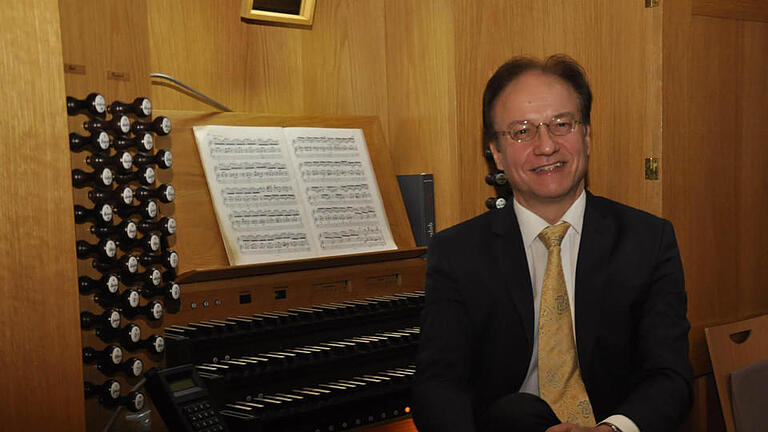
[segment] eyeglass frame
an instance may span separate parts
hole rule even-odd
[[[525,143],[533,141],[539,135],[539,129],[542,125],[546,125],[547,133],[551,136],[562,137],[570,135],[576,129],[579,124],[583,124],[585,123],[577,119],[576,120],[577,115],[569,112],[554,116],[547,122],[540,122],[535,125],[535,132],[529,139],[518,139],[514,138],[512,128],[517,125],[524,124],[522,125],[535,124],[530,120],[521,120],[513,122],[508,130],[494,131],[497,136],[506,136],[513,141],[519,143]],[[549,125],[565,116],[569,116],[573,115],[574,118],[572,126],[568,132],[559,135],[553,132]]]

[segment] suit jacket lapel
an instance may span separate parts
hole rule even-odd
[[[533,294],[527,260],[520,230],[511,200],[504,208],[496,212],[493,224],[493,230],[496,235],[494,239],[493,251],[498,260],[498,266],[501,278],[499,286],[512,301],[521,319],[521,324],[527,337],[529,349],[532,349],[533,343],[534,320],[533,313]]]
[[[576,270],[575,295],[575,315],[577,348],[582,372],[589,370],[588,366],[592,358],[592,354],[599,330],[602,293],[605,286],[606,271],[605,267],[616,236],[616,229],[614,221],[602,212],[593,194],[588,193]],[[584,377],[585,381],[589,381],[589,377]]]

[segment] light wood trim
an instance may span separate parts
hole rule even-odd
[[[257,9],[253,9],[253,0],[241,0],[241,17],[248,20],[262,21],[306,26],[311,26],[314,18],[315,0],[301,0],[300,9],[299,14],[293,14],[281,13]]]
[[[0,140],[3,144],[3,164],[0,170],[0,189],[4,192],[0,210],[0,245],[0,318],[0,371],[1,430],[42,431],[47,430],[82,431],[85,427],[79,327],[73,207],[67,140],[67,122],[58,0],[31,0],[3,4],[3,30],[0,34],[0,95],[5,102],[0,110]]]
[[[694,0],[692,6],[693,15],[699,15],[740,20],[768,22],[768,2],[761,0]]]
[[[177,111],[163,111],[156,114],[167,116],[172,119],[174,132],[166,137],[158,137],[157,141],[160,148],[170,148],[174,155],[173,182],[177,195],[174,205],[179,228],[175,246],[180,255],[180,273],[203,270],[222,270],[230,267],[225,251],[192,131],[192,126],[206,124],[268,126],[308,126],[350,128],[359,128],[363,130],[392,234],[398,249],[404,250],[415,249],[415,244],[378,118],[370,116],[339,117],[262,115],[247,113],[208,113]]]

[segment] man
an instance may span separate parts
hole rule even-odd
[[[670,222],[595,195],[584,190],[591,140],[591,91],[581,67],[567,56],[556,55],[543,62],[529,58],[515,58],[500,67],[487,84],[483,100],[484,141],[490,146],[496,165],[506,173],[514,195],[513,202],[441,232],[432,239],[428,255],[426,291],[414,394],[414,419],[421,432],[506,431],[586,431],[659,432],[675,430],[690,410],[692,373],[688,357],[688,329],[683,273],[673,229]]]

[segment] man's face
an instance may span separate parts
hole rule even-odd
[[[569,206],[580,194],[584,186],[590,148],[590,127],[578,123],[570,134],[563,136],[555,136],[549,133],[546,125],[541,125],[534,139],[527,142],[516,142],[510,136],[498,135],[496,139],[497,146],[491,145],[496,166],[504,171],[511,185],[517,200],[524,206],[534,212],[538,209],[560,204]],[[549,123],[555,118],[569,113],[576,119],[580,118],[577,95],[569,84],[557,77],[537,71],[531,71],[523,74],[510,83],[499,95],[492,109],[495,131],[504,131],[521,121],[527,121],[535,126],[542,122]]]

